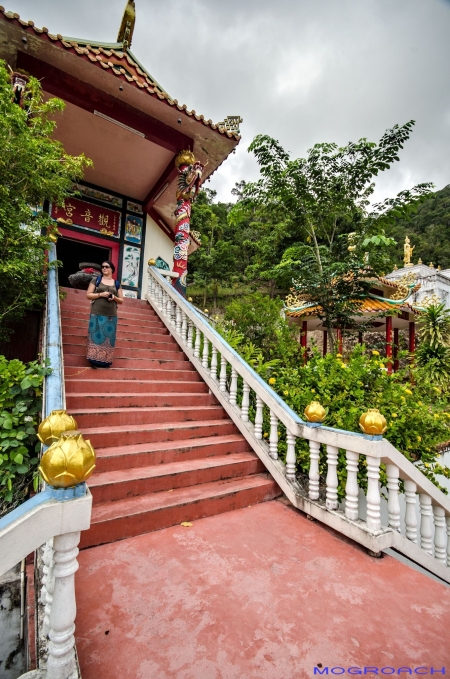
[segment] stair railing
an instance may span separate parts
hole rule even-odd
[[[40,600],[43,605],[42,615],[38,612],[37,637],[40,652],[36,654],[39,664],[38,669],[26,673],[22,678],[69,679],[79,676],[76,658],[74,633],[76,612],[75,583],[74,575],[78,568],[77,557],[81,531],[89,529],[92,504],[92,496],[84,482],[72,488],[58,489],[48,486],[0,520],[0,576],[35,551],[38,556],[38,580],[41,587]],[[65,406],[63,363],[63,352],[57,270],[49,266],[47,278],[47,291],[43,349],[44,357],[49,359],[52,372],[44,379],[43,410],[43,420],[54,410],[63,410]],[[49,262],[56,261],[56,248],[53,244],[49,250]]]
[[[148,300],[172,335],[289,500],[294,506],[376,553],[391,547],[450,583],[450,499],[435,486],[386,439],[304,422],[242,358],[226,341],[163,277],[155,267],[149,266]],[[309,445],[310,464],[308,484],[304,487],[296,478],[296,442],[303,438]],[[344,502],[339,503],[337,467],[339,450],[345,450],[347,476]],[[380,463],[386,464],[388,525],[381,525]],[[360,455],[367,469],[368,488],[366,498],[365,519],[357,478]],[[326,453],[326,488],[320,488],[319,462],[322,445]],[[285,464],[280,460],[279,434],[280,426],[286,429]],[[400,480],[404,485],[406,509],[403,516],[400,506]],[[270,425],[266,442],[263,432],[264,413]]]

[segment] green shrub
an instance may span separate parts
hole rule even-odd
[[[26,364],[18,360],[8,361],[4,356],[0,357],[0,514],[9,511],[22,501],[31,483],[37,488],[37,480],[38,452],[41,447],[36,434],[42,408],[42,388],[44,376],[52,371],[47,365],[43,365],[36,361]]]

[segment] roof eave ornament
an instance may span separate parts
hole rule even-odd
[[[135,4],[135,0],[127,0],[122,20],[117,39],[117,42],[123,43],[123,49],[127,50],[131,45],[134,29],[136,19]]]

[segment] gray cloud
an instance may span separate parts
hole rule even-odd
[[[401,155],[401,162],[378,180],[376,198],[383,198],[420,182],[433,181],[438,189],[450,182],[450,89],[448,79],[450,56],[450,2],[446,0],[236,0],[193,0],[186,2],[179,0],[136,0],[137,20],[132,49],[140,60],[171,95],[207,117],[220,122],[227,114],[240,114],[244,119],[241,145],[213,177],[210,186],[218,190],[221,199],[228,200],[235,181],[256,178],[257,165],[246,149],[254,134],[265,133],[274,136],[295,156],[302,156],[315,142],[334,141],[340,144],[363,137],[377,141],[386,128],[413,118],[418,122],[414,132]],[[12,0],[7,8],[53,32],[105,41],[115,40],[125,0],[80,0],[70,3],[53,0]]]

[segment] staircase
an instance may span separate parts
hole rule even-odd
[[[88,547],[111,542],[272,499],[281,492],[260,461],[224,410],[209,392],[208,388],[146,300],[127,299],[119,309],[118,331],[113,366],[109,369],[92,370],[85,357],[90,306],[84,291],[66,289],[67,296],[61,305],[67,411],[74,416],[85,438],[90,440],[97,453],[97,468],[89,483],[94,502],[90,530],[82,532],[81,547]]]

